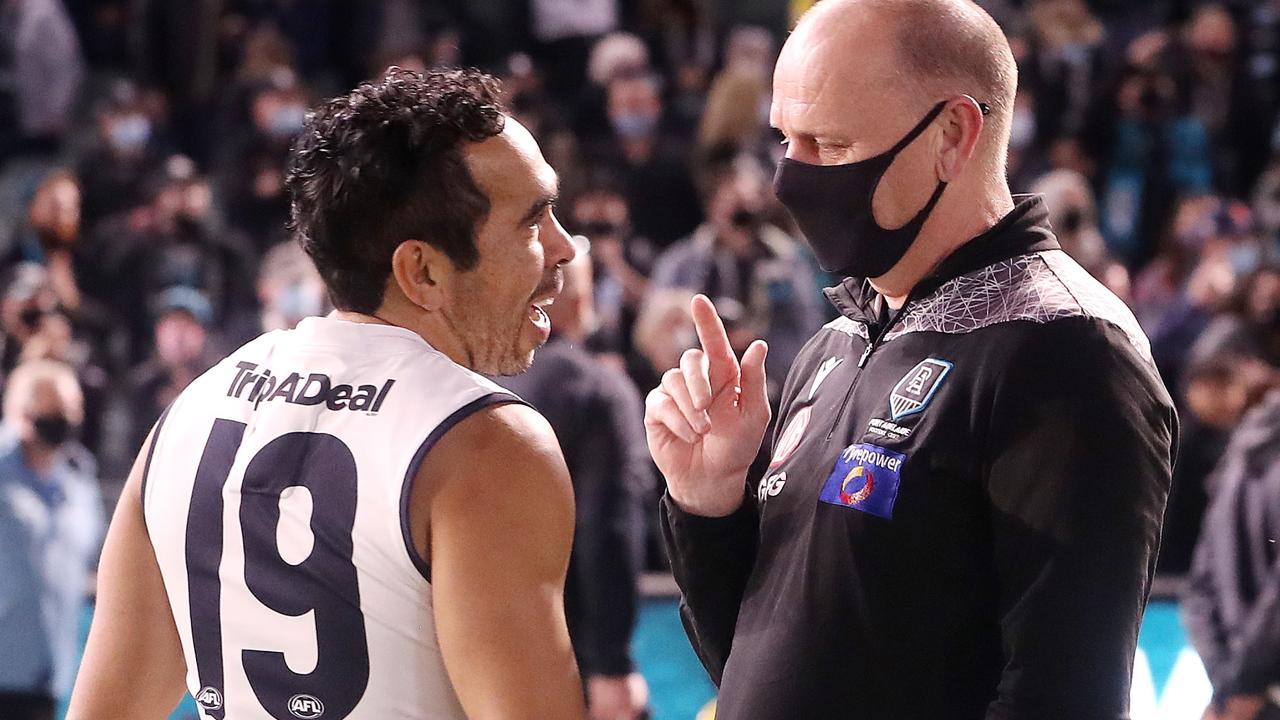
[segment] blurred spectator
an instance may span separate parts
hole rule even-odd
[[[591,50],[586,67],[588,81],[573,105],[573,130],[581,140],[589,144],[594,144],[609,136],[611,132],[608,117],[607,90],[616,78],[635,77],[651,73],[649,50],[642,39],[628,32],[615,32],[607,35],[597,41]]]
[[[1,0],[0,5],[0,161],[15,154],[30,152],[54,154],[71,125],[73,112],[84,70],[79,41],[61,0]]]
[[[500,380],[545,415],[559,438],[573,484],[576,508],[576,527],[565,596],[565,609],[570,632],[586,689],[590,717],[602,720],[636,720],[645,714],[649,692],[632,659],[630,645],[638,607],[637,585],[645,535],[644,515],[655,490],[642,424],[642,403],[638,392],[623,373],[591,356],[582,346],[593,324],[592,271],[589,255],[584,251],[565,268],[563,292],[548,310],[554,332],[551,341],[539,351],[528,373]]]
[[[78,174],[83,180],[83,209],[86,226],[93,227],[100,219],[137,206],[144,201],[144,183],[161,163],[164,143],[157,128],[163,118],[156,116],[164,101],[151,100],[130,81],[121,80],[112,84],[109,97],[101,103],[96,115],[96,143],[79,164]]]
[[[1110,251],[1133,267],[1144,262],[1156,252],[1158,240],[1172,212],[1174,200],[1182,195],[1208,192],[1212,181],[1211,149],[1204,125],[1179,107],[1174,80],[1163,72],[1154,70],[1132,70],[1124,77],[1115,100],[1119,113],[1115,120],[1107,146],[1099,154],[1106,159],[1099,169],[1103,186],[1101,223]]]
[[[694,229],[701,220],[697,191],[681,144],[663,132],[663,104],[657,78],[648,75],[638,77],[626,76],[613,79],[608,86],[607,107],[612,136],[595,150],[598,163],[610,168],[617,177],[625,179],[624,189],[633,225],[638,233],[650,239],[660,247],[665,247]]]
[[[764,220],[769,190],[768,178],[758,161],[748,156],[741,156],[711,173],[707,186],[707,222],[699,226],[690,237],[670,247],[658,259],[651,278],[655,288],[679,288],[709,296],[720,310],[736,352],[742,353],[754,338],[764,338],[770,345],[767,369],[770,377],[783,378],[796,355],[824,318],[811,262],[799,242]]]
[[[569,217],[572,230],[585,236],[591,241],[591,253],[595,270],[594,295],[596,325],[591,344],[596,348],[629,355],[632,345],[630,337],[639,308],[648,291],[648,275],[652,268],[656,255],[651,243],[645,238],[634,234],[625,198],[605,180],[589,183],[588,188],[574,199]]]
[[[9,376],[4,395],[4,423],[0,431],[0,658],[0,716],[8,720],[52,720],[55,700],[69,696],[79,650],[79,620],[105,523],[93,460],[73,440],[83,417],[80,392],[71,369],[56,362],[41,360],[24,363]]]
[[[1226,458],[1228,440],[1241,419],[1266,393],[1274,378],[1274,368],[1255,359],[1222,354],[1192,366],[1185,379],[1186,391],[1178,399],[1182,423],[1177,461],[1167,504],[1158,568],[1159,572],[1180,575],[1189,571],[1196,540],[1201,534],[1202,518],[1214,490],[1209,478],[1215,467]]]
[[[714,148],[729,147],[738,152],[756,153],[762,149],[762,141],[773,134],[768,133],[772,83],[772,71],[776,53],[772,37],[764,28],[746,27],[734,29],[728,40],[725,65],[712,82],[706,100],[706,106],[698,132],[698,148],[704,154]]]
[[[211,322],[243,327],[246,317],[255,317],[254,286],[256,255],[246,239],[236,232],[220,227],[213,214],[211,189],[206,179],[197,173],[191,160],[177,155],[167,162],[162,174],[153,179],[152,202],[125,215],[111,218],[101,224],[86,250],[83,267],[83,289],[127,321],[130,331],[129,359],[135,362],[147,356],[151,346],[151,320],[146,311],[156,294],[174,286],[190,287],[204,293],[212,307]],[[131,279],[126,284],[118,281],[125,275]]]
[[[1176,240],[1196,262],[1187,277],[1184,288],[1151,335],[1153,356],[1167,384],[1178,386],[1189,363],[1196,339],[1200,337],[1215,317],[1229,310],[1243,274],[1257,268],[1262,258],[1262,244],[1254,234],[1249,210],[1243,203],[1211,200],[1204,205],[1198,219],[1179,229]]]
[[[1041,0],[1030,6],[1031,52],[1034,61],[1026,64],[1021,84],[1035,92],[1035,133],[1031,140],[1041,142],[1053,138],[1078,135],[1084,128],[1087,114],[1095,98],[1094,89],[1103,82],[1107,72],[1104,43],[1106,28],[1091,12],[1086,0]]]
[[[79,185],[75,176],[65,171],[56,171],[46,176],[37,188],[28,207],[26,224],[20,231],[11,262],[33,262],[43,264],[47,270],[51,286],[61,308],[74,312],[80,308],[81,299],[76,277],[73,252],[79,240],[81,222],[81,197]]]
[[[1280,705],[1274,704],[1275,690],[1280,684],[1280,575],[1276,539],[1280,534],[1280,388],[1280,382],[1272,369],[1271,392],[1263,403],[1249,414],[1233,434],[1227,452],[1209,479],[1211,500],[1183,603],[1183,617],[1192,641],[1207,670],[1214,689],[1213,700],[1205,718],[1255,718],[1271,720],[1280,716]]]
[[[618,28],[619,16],[619,0],[529,0],[531,23],[531,34],[535,42],[534,51],[544,66],[549,95],[562,101],[572,99],[575,92],[582,86],[594,40]]]
[[[638,314],[633,333],[633,341],[636,352],[646,361],[642,367],[633,369],[633,374],[639,387],[648,390],[659,385],[660,376],[656,368],[667,368],[678,367],[682,353],[699,345],[696,331],[690,315],[690,304],[696,292],[682,287],[663,287],[653,286],[650,290]],[[722,319],[725,315],[725,308],[718,304]]]
[[[254,336],[261,332],[293,328],[305,317],[324,315],[330,308],[323,282],[313,263],[297,242],[287,241],[274,247],[264,256],[259,273],[257,288],[261,309],[258,328],[247,336]]]
[[[1280,264],[1270,264],[1253,270],[1240,281],[1238,290],[1224,312],[1213,317],[1190,349],[1190,362],[1194,364],[1213,357],[1227,354],[1255,358],[1280,368]]]
[[[212,366],[220,357],[211,346],[207,330],[213,312],[208,301],[198,290],[187,287],[177,286],[160,293],[155,300],[154,355],[130,371],[128,399],[134,432],[129,445],[134,448],[141,447],[147,433],[166,407],[197,377]]]
[[[180,151],[202,160],[207,160],[207,138],[213,127],[210,109],[217,96],[219,75],[218,59],[219,23],[228,0],[136,0],[133,9],[140,80],[145,84],[163,89],[171,105]]]
[[[0,300],[0,325],[3,329],[3,351],[0,355],[0,370],[6,373],[18,365],[27,346],[50,329],[45,320],[57,311],[58,300],[47,271],[43,266],[35,263],[21,263],[10,268],[4,286],[3,300]]]
[[[1213,154],[1213,170],[1216,188],[1234,197],[1246,194],[1261,170],[1264,159],[1257,150],[1266,143],[1274,117],[1265,115],[1245,66],[1236,22],[1224,4],[1206,3],[1197,8],[1180,39],[1182,44],[1172,63],[1181,66],[1182,81],[1188,88],[1191,111],[1208,133]]]
[[[282,68],[274,71],[268,81],[250,91],[245,119],[237,124],[241,131],[227,138],[218,175],[220,192],[228,210],[227,219],[232,226],[247,233],[256,251],[262,251],[286,238],[286,225],[289,218],[289,201],[283,182],[285,165],[290,145],[302,128],[308,107],[308,97],[292,72]]]

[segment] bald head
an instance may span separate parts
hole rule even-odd
[[[1005,35],[991,16],[970,0],[822,0],[801,18],[779,62],[779,76],[785,71],[796,81],[794,70],[825,76],[821,82],[841,86],[829,88],[831,97],[847,98],[839,113],[845,116],[874,115],[869,120],[879,125],[891,125],[893,119],[917,119],[938,101],[965,94],[992,108],[975,155],[1003,168],[1016,82],[1016,66]],[[800,63],[786,67],[789,53]]]
[[[786,161],[778,168],[779,195],[797,217],[798,225],[824,249],[828,263],[848,263],[846,271],[870,277],[879,292],[898,303],[916,282],[964,242],[991,227],[1013,207],[1005,169],[1011,115],[1016,86],[1016,68],[1005,34],[988,14],[969,0],[823,0],[801,19],[780,54],[774,76],[771,121],[787,137]],[[803,166],[843,166],[847,169],[819,177]]]

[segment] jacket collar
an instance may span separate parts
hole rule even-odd
[[[910,296],[915,299],[929,294],[949,280],[1015,256],[1061,248],[1050,227],[1047,210],[1041,195],[1015,195],[1015,207],[988,230],[960,246],[912,289]],[[824,290],[825,295],[841,314],[848,318],[874,326],[879,323],[882,299],[865,278],[846,278],[839,284]]]

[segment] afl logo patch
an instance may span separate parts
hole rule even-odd
[[[900,380],[894,388],[890,396],[891,418],[896,421],[904,417],[922,412],[932,400],[943,380],[952,368],[953,364],[944,360],[929,358],[919,363]]]
[[[288,705],[289,712],[296,717],[305,720],[310,720],[316,718],[320,718],[324,713],[324,706],[322,702],[314,696],[307,694],[298,694],[290,698]]]
[[[197,704],[206,711],[213,711],[221,709],[223,705],[223,699],[221,693],[215,688],[211,686],[206,686],[199,691],[195,697]]]

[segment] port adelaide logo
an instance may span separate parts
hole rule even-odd
[[[930,358],[920,362],[897,383],[890,396],[890,404],[891,416],[894,421],[922,412],[932,400],[943,380],[954,366],[951,362]]]

